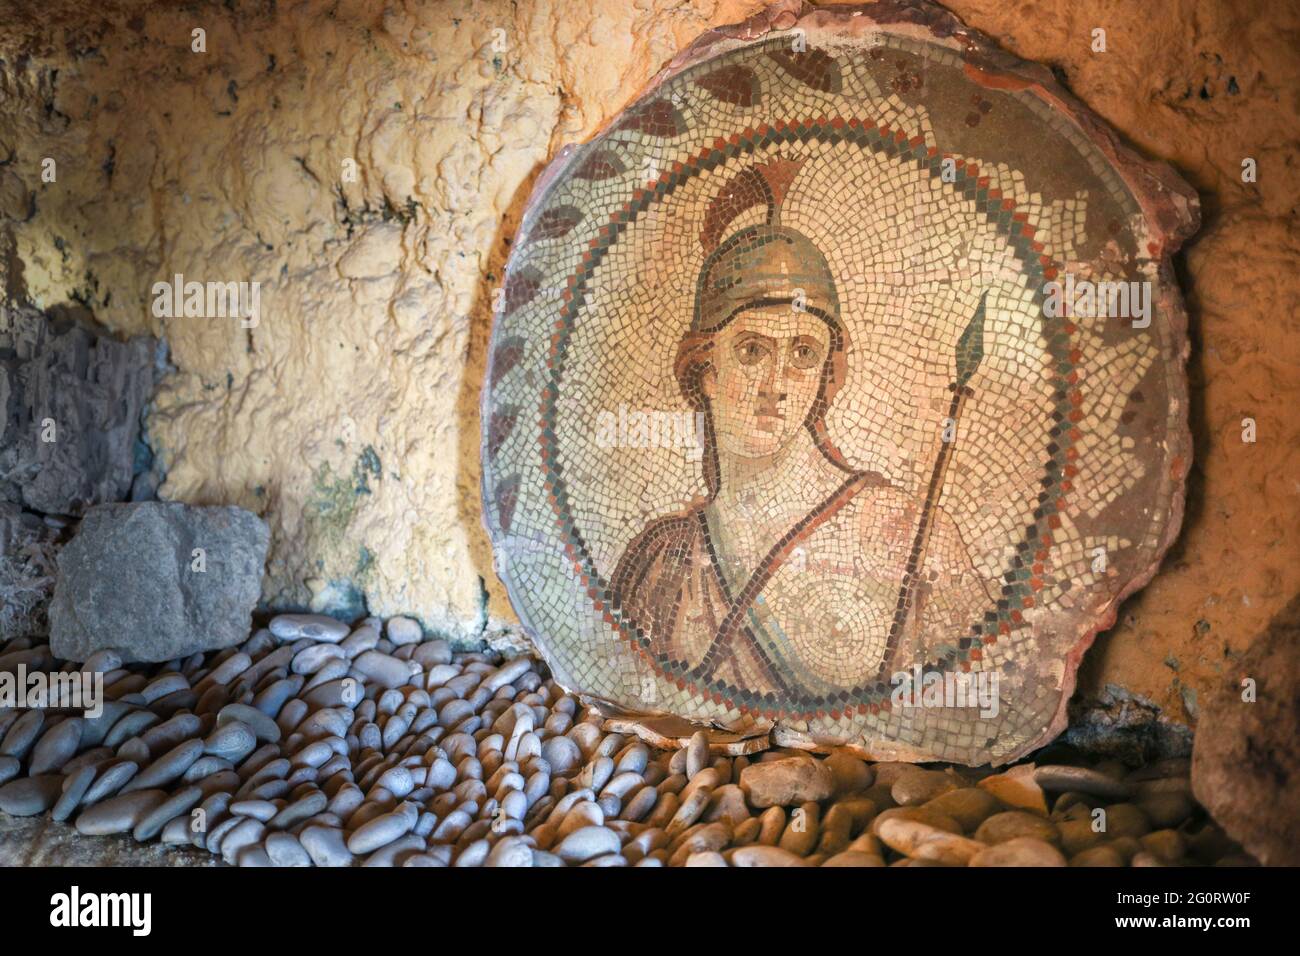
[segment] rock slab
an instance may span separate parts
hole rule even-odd
[[[1266,865],[1300,866],[1300,702],[1295,689],[1300,678],[1300,659],[1294,651],[1300,638],[1300,595],[1274,617],[1267,629],[1254,641],[1236,667],[1230,669],[1223,683],[1206,696],[1196,732],[1191,771],[1192,792],[1224,830]]]
[[[126,499],[131,489],[141,414],[153,389],[155,342],[143,337],[122,342],[99,330],[76,314],[46,314],[26,306],[8,310],[0,327],[0,485],[0,500],[21,504],[29,510],[49,514],[81,514],[89,505]]]
[[[49,610],[51,652],[66,660],[83,661],[100,650],[115,648],[124,662],[159,662],[240,644],[249,634],[252,611],[258,599],[270,536],[268,526],[255,515],[236,507],[197,507],[177,503],[141,502],[101,505],[88,510],[77,533],[58,555],[58,580]]]

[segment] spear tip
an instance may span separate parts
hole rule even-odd
[[[982,295],[974,314],[958,340],[956,354],[956,383],[958,388],[965,387],[980,365],[984,356],[984,324],[986,309],[987,289]]]

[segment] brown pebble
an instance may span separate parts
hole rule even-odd
[[[885,862],[881,856],[868,853],[850,850],[845,850],[826,859],[820,866],[827,867],[885,867]]]
[[[1103,845],[1083,851],[1072,858],[1069,865],[1073,867],[1125,867],[1127,862],[1124,856],[1111,845]]]
[[[1046,841],[1032,837],[1021,836],[1009,839],[984,849],[971,858],[969,865],[973,867],[1063,867],[1067,865],[1066,859],[1056,847]]]
[[[1054,825],[1047,819],[1025,811],[1007,811],[989,816],[978,828],[974,835],[976,839],[988,844],[997,844],[1020,838],[1032,838],[1044,841],[1054,845],[1060,843],[1060,835]]]

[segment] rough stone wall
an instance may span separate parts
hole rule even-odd
[[[537,172],[560,146],[589,136],[684,45],[709,26],[742,20],[759,2],[484,0],[434,3],[306,2],[146,4],[106,0],[4,1],[0,25],[0,249],[14,247],[10,289],[42,308],[75,299],[116,332],[166,337],[176,369],[157,394],[148,429],[168,473],[161,496],[196,503],[236,503],[264,515],[274,530],[267,603],[345,609],[365,599],[375,614],[410,613],[452,638],[509,638],[516,627],[479,520],[478,404],[492,299],[518,216]],[[1175,719],[1195,719],[1196,691],[1220,674],[1300,587],[1295,530],[1300,514],[1300,398],[1297,251],[1300,11],[1263,0],[1168,0],[1155,16],[1146,2],[951,0],[952,10],[1017,54],[1054,65],[1077,95],[1148,154],[1171,161],[1203,194],[1205,227],[1182,258],[1194,334],[1192,415],[1197,448],[1185,532],[1162,572],[1091,651],[1080,678],[1084,697],[1118,684]],[[260,320],[155,317],[151,286],[180,272],[188,281],[260,281]],[[1258,183],[1241,182],[1243,158],[1257,160]],[[1257,442],[1242,443],[1242,418],[1257,420]],[[57,161],[57,182],[40,181],[44,157]],[[1107,53],[1093,53],[1091,30],[1106,29]],[[205,30],[206,53],[191,51],[193,29]]]

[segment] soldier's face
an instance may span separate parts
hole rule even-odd
[[[725,453],[749,458],[770,456],[784,447],[800,431],[818,393],[822,369],[831,342],[827,325],[816,316],[784,305],[760,310],[750,310],[737,315],[719,335],[713,354],[713,370],[704,376],[701,386],[710,401],[719,445]]]

